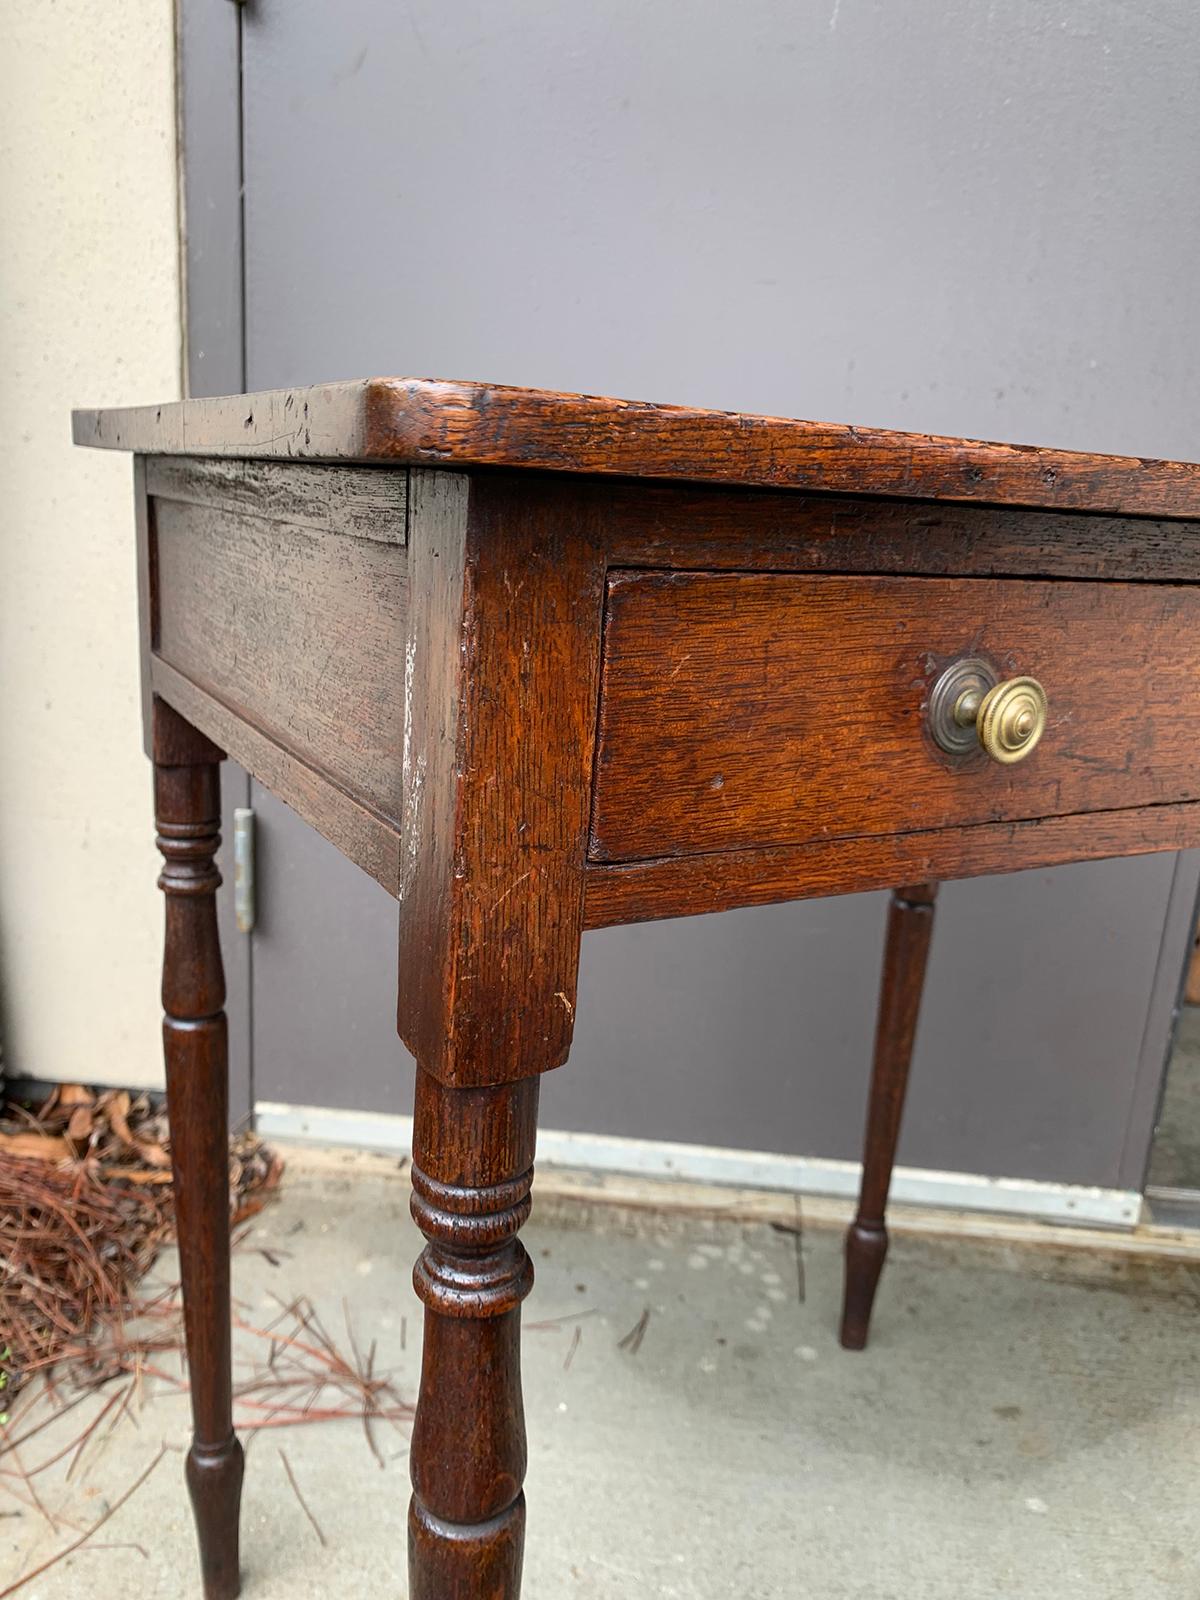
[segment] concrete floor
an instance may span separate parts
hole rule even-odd
[[[530,1453],[526,1600],[728,1600],[994,1600],[1175,1600],[1200,1593],[1200,1341],[1196,1337],[1200,1268],[1071,1252],[898,1238],[880,1299],[874,1343],[865,1355],[842,1354],[835,1342],[841,1242],[830,1230],[793,1235],[764,1225],[629,1212],[555,1200],[536,1208],[526,1235],[539,1275],[526,1311],[525,1367]],[[378,1467],[356,1422],[261,1432],[249,1446],[243,1537],[246,1600],[405,1595],[406,1440],[388,1427],[378,1431],[387,1467]],[[406,1396],[416,1392],[419,1316],[408,1273],[418,1247],[403,1181],[359,1159],[320,1170],[293,1164],[282,1193],[235,1259],[235,1288],[249,1320],[269,1320],[280,1296],[310,1295],[334,1330],[343,1327],[343,1297],[356,1329],[378,1339],[378,1369],[392,1369]],[[30,1600],[63,1600],[86,1593],[172,1600],[199,1593],[180,1455],[187,1436],[185,1400],[149,1389],[139,1417],[125,1420],[67,1484],[64,1464],[39,1478],[46,1506],[90,1523],[152,1459],[162,1439],[174,1448],[98,1539],[20,1592]],[[14,1514],[0,1486],[0,1589],[65,1543],[32,1511]],[[284,1474],[280,1444],[328,1541],[322,1548]],[[637,1352],[619,1345],[649,1307],[649,1321]],[[239,1336],[239,1360],[262,1359],[261,1342]]]

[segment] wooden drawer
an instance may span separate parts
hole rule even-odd
[[[687,572],[615,571],[609,579],[591,839],[592,860],[623,861],[1148,806],[1200,797],[1200,588],[1164,584]],[[1049,707],[1046,731],[1038,748],[1016,766],[998,765],[982,753],[949,757],[928,734],[928,698],[933,683],[947,662],[968,652],[989,658],[1002,675],[1030,675],[1045,685]]]

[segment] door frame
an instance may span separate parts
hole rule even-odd
[[[179,222],[181,246],[183,373],[187,397],[245,392],[244,240],[243,235],[242,6],[234,1],[179,0],[176,10],[177,123],[179,142]],[[233,911],[231,847],[234,809],[250,805],[250,778],[244,770],[228,760],[222,764],[222,846],[218,859],[225,886],[218,894],[218,918],[226,976],[230,1066],[230,1118],[234,1128],[251,1123],[254,1105],[253,1016],[253,935],[238,931]]]

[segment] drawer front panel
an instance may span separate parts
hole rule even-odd
[[[1054,816],[1190,800],[1200,796],[1200,589],[1176,585],[692,572],[621,571],[610,574],[592,828],[592,860],[617,861]],[[950,756],[935,745],[928,728],[929,692],[945,665],[962,655],[983,655],[1002,675],[1038,678],[1049,697],[1046,729],[1038,747],[1017,765],[999,765],[982,752]]]

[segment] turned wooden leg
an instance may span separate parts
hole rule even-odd
[[[862,1179],[857,1213],[845,1240],[845,1280],[841,1343],[848,1350],[865,1348],[876,1290],[888,1248],[885,1213],[901,1123],[931,935],[937,884],[927,883],[896,889],[890,902],[865,1139]]]
[[[533,1285],[533,1265],[516,1235],[529,1214],[539,1081],[535,1078],[493,1087],[453,1090],[418,1070],[415,1113],[412,1210],[428,1242],[415,1268],[414,1283],[426,1309],[421,1384],[411,1446],[412,1498],[409,1523],[410,1600],[516,1600],[520,1589],[525,1513],[523,1490],[526,1453],[520,1370],[520,1303]]]
[[[162,993],[165,1014],[163,1028],[178,1238],[194,1437],[185,1468],[198,1534],[205,1600],[232,1600],[240,1589],[238,1522],[244,1457],[232,1426],[227,1041],[224,979],[217,926],[215,892],[221,880],[213,859],[219,843],[221,752],[161,701],[155,701],[153,726],[157,841],[165,863],[158,883],[165,893],[166,917]]]

